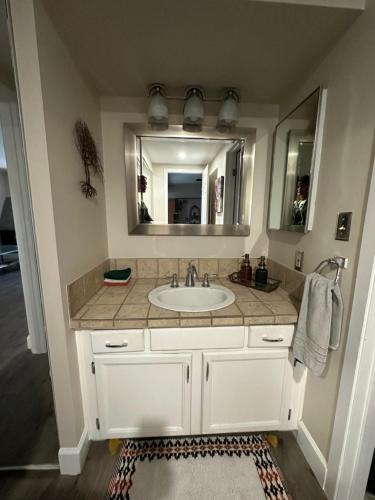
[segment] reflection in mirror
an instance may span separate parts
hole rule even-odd
[[[138,217],[140,224],[202,224],[232,225],[242,223],[241,198],[243,175],[243,161],[244,141],[240,139],[208,139],[137,136],[138,157],[137,161]]]
[[[269,212],[269,228],[304,232],[312,229],[313,217],[319,166],[326,95],[326,91],[318,89],[276,126],[274,142],[272,179]]]

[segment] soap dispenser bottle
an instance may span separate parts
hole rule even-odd
[[[268,280],[268,271],[266,267],[266,261],[265,256],[261,256],[260,258],[259,265],[256,270],[255,277],[255,282],[261,284],[267,284]]]
[[[249,255],[250,254],[246,253],[242,262],[239,274],[241,282],[242,281],[250,281],[252,277],[252,268],[251,268]]]

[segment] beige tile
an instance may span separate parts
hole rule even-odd
[[[83,276],[84,286],[85,302],[91,298],[98,290],[96,287],[96,268],[94,268]]]
[[[181,318],[180,321],[180,326],[183,327],[202,327],[211,326],[211,318]]]
[[[79,309],[73,317],[72,319],[80,319],[87,311],[89,307],[88,305],[84,305],[81,309]]]
[[[139,279],[134,280],[133,284],[134,288],[135,286],[142,287],[155,287],[157,282],[157,279],[155,278],[145,278]]]
[[[103,286],[104,274],[106,272],[107,268],[106,263],[104,262],[98,266],[93,270],[94,274],[95,284],[95,293]]]
[[[221,317],[226,316],[224,317],[235,316],[241,316],[241,312],[235,303],[231,305],[220,309],[211,311],[212,318],[213,317]]]
[[[136,259],[128,258],[122,258],[118,259],[115,259],[115,269],[120,270],[128,268],[131,268],[132,272],[132,279],[137,278],[137,270]]]
[[[148,318],[178,318],[179,316],[179,312],[165,309],[157,307],[153,305],[151,305],[151,306],[148,313]]]
[[[74,316],[75,314],[86,302],[84,292],[84,283],[83,278],[79,278],[72,283],[67,287],[68,298],[69,302],[70,316]]]
[[[127,295],[127,296],[124,302],[124,304],[149,304],[148,298],[148,293],[142,293],[138,292],[136,293],[132,291]]]
[[[181,258],[183,259],[178,259],[178,271],[179,277],[184,278],[185,278],[187,274],[187,269],[190,261],[196,268],[199,276],[200,276],[200,272],[198,259],[196,258]]]
[[[146,294],[148,293],[156,287],[156,280],[151,280],[154,282],[150,284],[150,280],[137,280],[134,285],[132,289],[132,293]]]
[[[221,317],[223,318],[216,317],[218,318],[213,317],[212,320],[212,326],[239,326],[243,324],[243,318],[241,317]]]
[[[124,304],[126,305],[121,306],[116,316],[116,320],[119,319],[142,319],[147,318],[148,313],[150,305],[137,305],[139,304],[133,305],[128,305]]]
[[[219,268],[218,259],[199,259],[199,274],[200,278],[204,278],[203,277],[206,272],[210,277],[210,275],[214,275],[218,276],[219,270]]]
[[[113,327],[113,320],[81,320],[80,323],[80,329],[112,329]]]
[[[247,316],[249,317],[244,317],[244,325],[261,325],[274,324],[275,320],[275,316]]]
[[[279,302],[285,300],[289,300],[289,299],[288,295],[284,293],[284,294],[280,293],[278,289],[274,291],[270,292],[265,292],[255,289],[253,289],[253,294],[260,300],[264,302]]]
[[[177,319],[149,319],[148,322],[148,327],[151,328],[171,328],[175,327],[175,328],[179,327],[179,319],[175,318]]]
[[[159,278],[171,277],[174,273],[178,274],[178,259],[174,258],[168,259],[170,258],[165,258],[163,259],[158,259],[158,274]]]
[[[94,295],[87,301],[86,305],[91,305],[95,303],[98,299],[104,292],[105,290],[103,286],[95,295]]]
[[[129,292],[116,293],[116,294],[105,292],[101,294],[97,300],[96,299],[95,305],[118,305],[123,303],[128,293]]]
[[[292,324],[297,323],[298,319],[298,316],[296,315],[280,315],[275,316],[275,324]]]
[[[110,270],[115,270],[116,268],[116,259],[109,259],[109,266]]]
[[[117,285],[115,286],[103,286],[103,287],[98,293],[105,294],[113,296],[122,295],[126,294],[125,295],[129,294],[132,288],[128,285],[124,286]]]
[[[157,259],[150,259],[144,258],[146,259],[137,259],[137,278],[157,278],[158,276],[158,263]]]
[[[114,327],[117,328],[125,328],[123,329],[130,328],[147,328],[147,320],[145,319],[125,320],[119,320],[115,319],[114,322]]]
[[[202,311],[198,312],[181,312],[180,314],[181,318],[188,318],[207,317],[211,317],[210,311]]]
[[[297,311],[295,307],[291,302],[283,301],[281,302],[265,302],[264,304],[276,315],[293,315],[297,314]]]
[[[230,274],[236,271],[238,271],[239,265],[239,259],[235,258],[230,258],[232,259],[218,259],[218,275],[221,277],[226,277]]]
[[[82,319],[99,320],[108,320],[113,319],[119,309],[119,305],[95,305],[95,304],[88,307],[87,311],[85,313],[82,317]]]
[[[157,286],[161,286],[164,285],[169,284],[171,283],[171,279],[163,278],[159,278],[157,281]]]
[[[260,302],[239,302],[238,306],[244,316],[270,316],[272,312],[271,310],[262,303]]]

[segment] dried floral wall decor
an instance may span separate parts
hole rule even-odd
[[[102,166],[95,142],[87,125],[83,120],[77,120],[74,129],[74,134],[77,148],[80,154],[85,172],[86,180],[80,182],[81,190],[84,195],[88,198],[94,198],[97,194],[97,190],[91,185],[90,168],[94,175],[98,175],[101,181],[103,178],[103,171]]]

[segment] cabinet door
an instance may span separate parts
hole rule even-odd
[[[119,437],[156,436],[190,434],[191,378],[191,354],[166,355],[160,353],[151,355],[101,355],[95,356],[98,407],[100,427],[100,436],[104,438]]]
[[[203,418],[202,429],[204,433],[225,432],[257,431],[271,429],[281,429],[286,427],[288,418],[290,394],[288,370],[288,349],[252,349],[251,351],[236,353],[204,353],[203,358]]]

